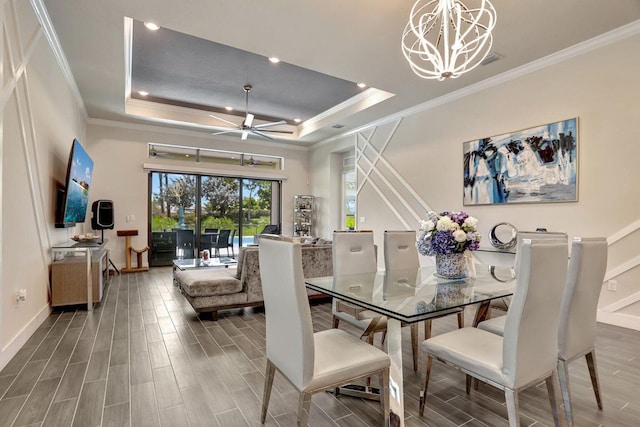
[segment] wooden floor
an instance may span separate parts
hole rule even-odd
[[[48,318],[0,374],[0,426],[224,426],[258,426],[265,360],[265,319],[262,310],[229,311],[222,313],[218,321],[200,320],[172,285],[170,268],[157,268],[148,272],[113,277],[102,304],[89,314],[84,310],[55,312]],[[597,410],[584,360],[572,364],[571,377],[576,426],[640,426],[640,332],[599,324],[597,354],[605,408],[602,412]],[[425,415],[418,417],[418,395],[423,377],[412,372],[408,330],[404,328],[406,426],[507,426],[506,409],[502,393],[486,385],[466,396],[463,374],[436,362],[434,366]],[[380,426],[380,408],[376,402],[322,393],[313,396],[310,426]],[[276,375],[267,426],[291,426],[295,424],[297,393],[282,377]],[[520,394],[522,426],[552,424],[545,386],[541,384]],[[315,330],[330,328],[330,303],[312,305]],[[455,328],[455,318],[434,321],[434,334]]]

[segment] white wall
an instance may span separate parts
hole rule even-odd
[[[355,138],[352,137],[329,143],[315,145],[309,156],[309,177],[311,184],[311,194],[315,196],[316,207],[317,211],[315,232],[315,236],[331,239],[332,232],[341,228],[341,185],[342,161],[345,151],[352,151]]]
[[[258,169],[247,167],[204,164],[188,162],[180,162],[159,158],[149,159],[147,155],[147,146],[149,142],[273,155],[284,157],[285,170],[280,172],[288,178],[283,181],[282,191],[283,213],[282,230],[284,234],[292,234],[293,210],[293,196],[297,194],[310,194],[308,183],[308,149],[275,143],[258,144],[238,139],[216,139],[200,132],[172,130],[156,126],[136,125],[91,120],[87,128],[88,150],[95,163],[91,195],[91,200],[107,199],[114,201],[115,225],[114,230],[105,230],[105,238],[109,239],[108,247],[111,251],[111,257],[118,267],[124,266],[125,260],[124,238],[116,235],[117,229],[137,229],[140,235],[132,238],[132,247],[143,248],[148,244],[147,228],[148,214],[148,172],[142,169],[144,164],[163,165],[183,167],[188,171],[190,167],[207,168],[213,174],[223,169],[241,176],[246,174],[259,173]],[[135,221],[126,223],[125,217],[134,214]],[[147,260],[144,256],[145,266]]]
[[[68,240],[75,230],[54,229],[55,194],[57,184],[63,184],[72,141],[75,137],[84,142],[84,106],[78,100],[75,84],[66,79],[45,37],[30,2],[10,2],[3,2],[6,37],[3,52],[4,83],[6,102],[3,106],[2,129],[3,136],[2,153],[2,259],[0,281],[0,368],[1,370],[49,313],[49,283],[50,245]],[[27,289],[27,301],[17,303],[14,292],[18,289]]]
[[[378,126],[370,141],[371,128],[357,135],[356,151],[359,171],[358,215],[367,219],[357,227],[375,230],[377,244],[382,245],[382,230],[396,228],[417,229],[418,220],[428,206],[436,211],[465,210],[480,220],[479,227],[485,237],[494,224],[505,220],[523,231],[545,226],[549,231],[566,231],[571,236],[611,236],[640,219],[640,193],[637,186],[640,178],[637,123],[640,116],[640,86],[636,78],[640,73],[640,36],[634,36],[563,61],[462,97],[451,97],[448,103],[426,105],[424,110]],[[489,206],[462,206],[462,142],[468,141],[578,116],[579,120],[579,202],[570,203],[532,204]],[[609,276],[618,280],[617,292],[601,291],[599,320],[640,329],[640,289],[638,262],[640,234],[631,227],[631,233],[611,246],[609,260]],[[331,144],[320,144],[311,154],[313,173],[312,192],[333,197],[324,177],[328,172],[327,153],[332,153]],[[337,142],[339,147],[347,141],[353,142],[354,135]],[[610,305],[623,299],[621,307]],[[418,84],[439,84],[432,81]]]

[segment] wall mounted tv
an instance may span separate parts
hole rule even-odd
[[[86,214],[89,201],[89,192],[93,170],[94,163],[77,139],[74,139],[69,159],[64,189],[59,189],[58,194],[56,224],[56,228],[63,228],[75,226],[75,224],[85,222]]]

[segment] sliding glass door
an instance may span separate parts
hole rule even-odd
[[[254,243],[254,235],[259,234],[266,224],[280,224],[280,182],[254,179],[155,172],[151,172],[149,180],[150,218],[150,266],[171,265],[173,259],[199,257],[200,251],[209,249],[212,256],[236,256],[240,247]]]

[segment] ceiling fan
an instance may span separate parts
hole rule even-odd
[[[288,123],[284,120],[255,125],[253,125],[254,115],[249,113],[248,107],[249,97],[249,92],[253,89],[251,85],[248,84],[242,87],[246,94],[245,111],[246,115],[244,120],[241,124],[237,124],[219,117],[212,115],[209,116],[233,126],[235,128],[227,128],[227,130],[213,133],[213,135],[219,135],[227,133],[241,133],[241,140],[246,140],[249,134],[254,134],[270,140],[275,139],[266,133],[273,133],[292,134],[294,131],[284,130],[268,129],[271,127],[286,124]]]

